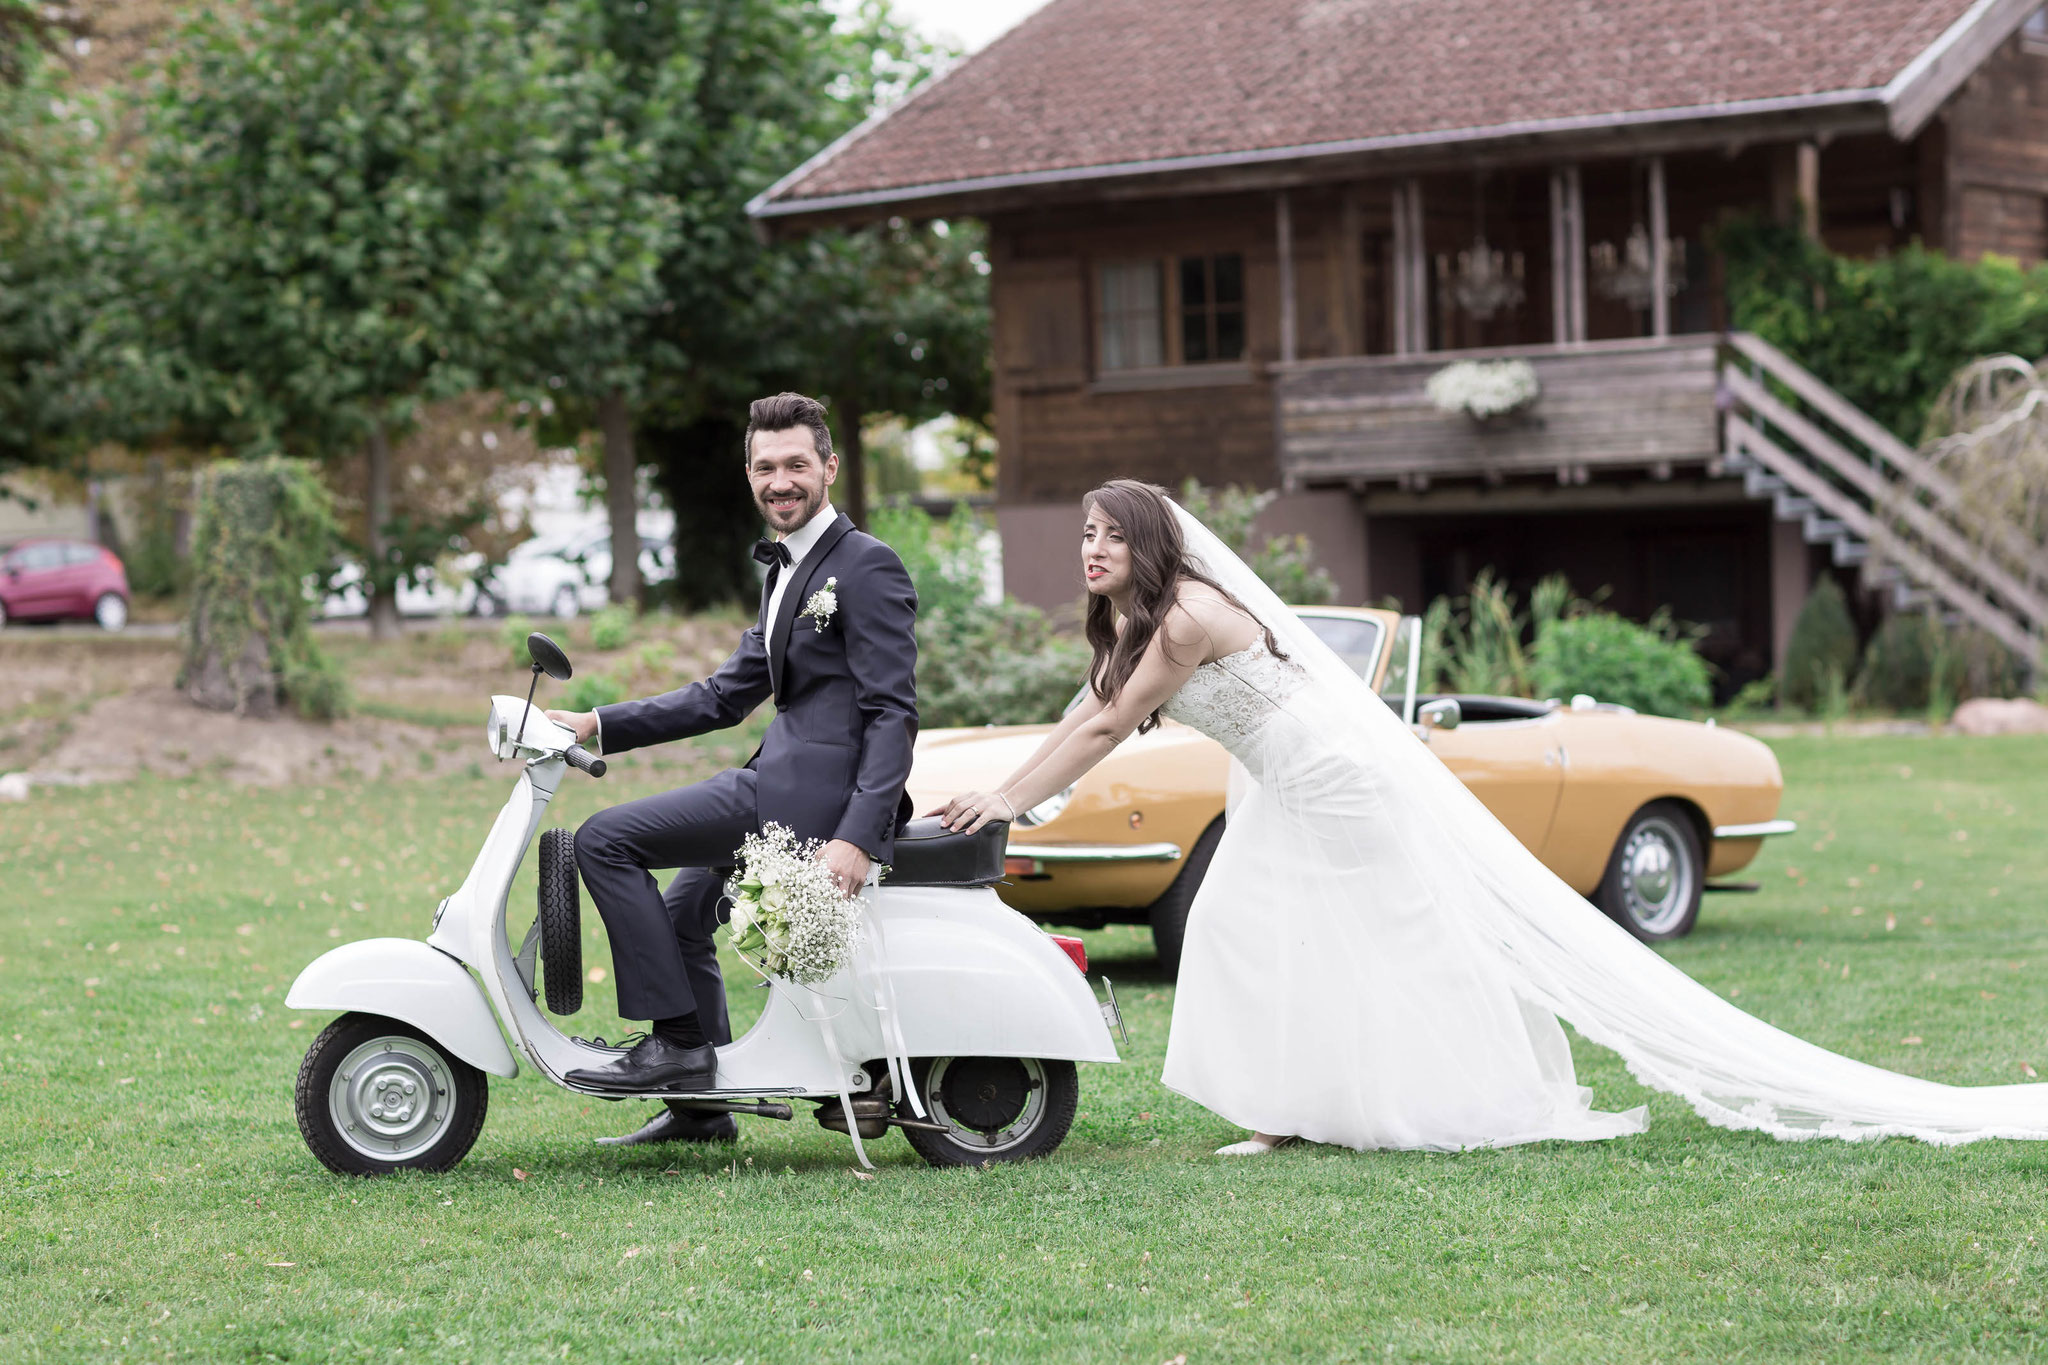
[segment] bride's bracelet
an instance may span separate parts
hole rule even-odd
[[[1009,812],[1008,821],[1014,825],[1016,818],[1016,812],[1013,801],[1004,793],[999,791],[993,794],[999,799],[1003,800]]]

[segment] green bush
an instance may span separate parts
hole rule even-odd
[[[196,704],[211,709],[268,716],[287,700],[311,718],[332,718],[346,710],[347,687],[339,667],[321,651],[310,634],[311,604],[307,589],[331,560],[337,534],[329,494],[310,464],[303,461],[271,458],[244,462],[220,461],[207,472],[198,492],[192,539],[192,598],[186,623],[179,685]]]
[[[533,662],[526,640],[533,629],[532,622],[524,616],[515,615],[506,618],[500,629],[501,638],[509,649],[515,668],[530,669]]]
[[[1915,711],[1927,708],[1939,691],[1952,696],[1954,683],[1942,627],[1929,612],[1900,613],[1887,619],[1870,640],[1851,694],[1859,704],[1901,711]]]
[[[1336,596],[1336,581],[1316,563],[1313,545],[1306,535],[1270,536],[1255,549],[1251,545],[1254,519],[1278,496],[1275,492],[1250,490],[1234,485],[1212,490],[1190,477],[1180,488],[1181,505],[1206,526],[1250,567],[1283,602],[1295,605],[1318,605],[1332,602]]]
[[[997,724],[1025,724],[1056,720],[1085,677],[1090,652],[1081,640],[1058,633],[1041,611],[1008,597],[986,602],[984,558],[990,530],[988,522],[962,503],[944,523],[909,505],[883,508],[872,518],[873,533],[896,549],[910,573],[920,601],[917,625],[920,724],[927,728]]]
[[[1796,228],[1749,217],[1717,230],[1714,243],[1725,262],[1732,324],[1771,341],[1905,441],[1918,440],[1935,398],[1959,368],[1986,355],[2006,352],[2034,358],[2048,352],[2048,267],[2022,268],[2013,260],[1991,254],[1968,264],[1916,245],[1872,260],[1834,255]]]
[[[1780,697],[1786,705],[1817,710],[1828,696],[1831,688],[1839,689],[1855,673],[1858,650],[1855,626],[1849,615],[1843,593],[1831,575],[1822,575],[1814,584],[1795,622],[1780,673]]]
[[[136,533],[123,561],[131,590],[136,596],[159,598],[172,597],[189,587],[190,561],[178,553],[176,527],[179,513],[189,507],[190,479],[183,475],[170,475],[156,468],[147,479],[145,491],[131,502],[136,512]]]
[[[584,673],[576,675],[566,686],[560,696],[559,709],[580,712],[593,710],[600,706],[612,705],[627,699],[627,686],[625,680],[615,676]]]
[[[1608,611],[1590,611],[1551,622],[1538,637],[1533,650],[1534,678],[1538,694],[1563,698],[1582,693],[1649,714],[1684,717],[1707,707],[1712,695],[1708,669],[1689,640],[1681,636],[1664,610],[1646,624],[1637,624]]]
[[[590,620],[589,634],[592,647],[599,652],[609,652],[623,647],[632,640],[636,620],[631,609],[623,606],[609,606],[595,613]]]

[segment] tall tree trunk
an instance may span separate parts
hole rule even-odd
[[[386,432],[381,422],[372,426],[367,443],[366,558],[364,587],[368,590],[368,617],[372,638],[382,640],[396,638],[402,629],[395,593],[395,584],[388,576],[389,547],[386,540],[386,529],[392,518],[392,452]]]
[[[611,534],[612,567],[609,584],[609,598],[614,605],[640,605],[642,586],[638,563],[639,541],[637,529],[637,461],[634,449],[630,407],[623,392],[613,388],[599,399],[598,413],[603,442],[603,468],[606,485],[606,505]]]
[[[763,533],[762,518],[747,481],[742,427],[725,416],[709,416],[679,427],[644,427],[638,435],[674,515],[675,596],[678,607],[686,611],[736,604],[751,613],[759,604],[760,570],[750,556],[751,545]]]
[[[837,505],[863,530],[867,525],[866,472],[862,435],[863,411],[858,407],[847,403],[840,408],[843,413],[839,479],[835,487]]]

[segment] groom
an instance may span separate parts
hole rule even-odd
[[[839,470],[821,402],[785,392],[753,402],[746,437],[746,470],[756,503],[776,539],[759,541],[753,554],[768,567],[760,614],[729,659],[707,678],[667,694],[581,713],[547,713],[608,755],[732,727],[773,696],[776,711],[753,759],[693,785],[607,809],[585,820],[574,838],[577,866],[612,940],[621,1016],[653,1020],[649,1036],[610,1064],[566,1073],[572,1083],[621,1091],[696,1091],[714,1088],[717,1045],[731,1042],[714,941],[723,874],[744,837],[771,821],[825,843],[818,856],[848,894],[862,886],[872,863],[889,861],[898,824],[912,813],[905,791],[916,730],[915,590],[897,553],[833,510],[827,496]],[[620,1144],[680,1139],[717,1140],[733,1137],[733,1120],[668,1109]],[[663,894],[649,870],[684,868]]]

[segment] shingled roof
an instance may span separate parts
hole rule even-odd
[[[908,203],[943,191],[1116,176],[1262,157],[1276,159],[1632,123],[1859,106],[1909,136],[1997,42],[2009,36],[2040,0],[1348,0],[1054,0],[901,105],[844,137],[758,198],[752,211],[768,217],[859,204]]]

